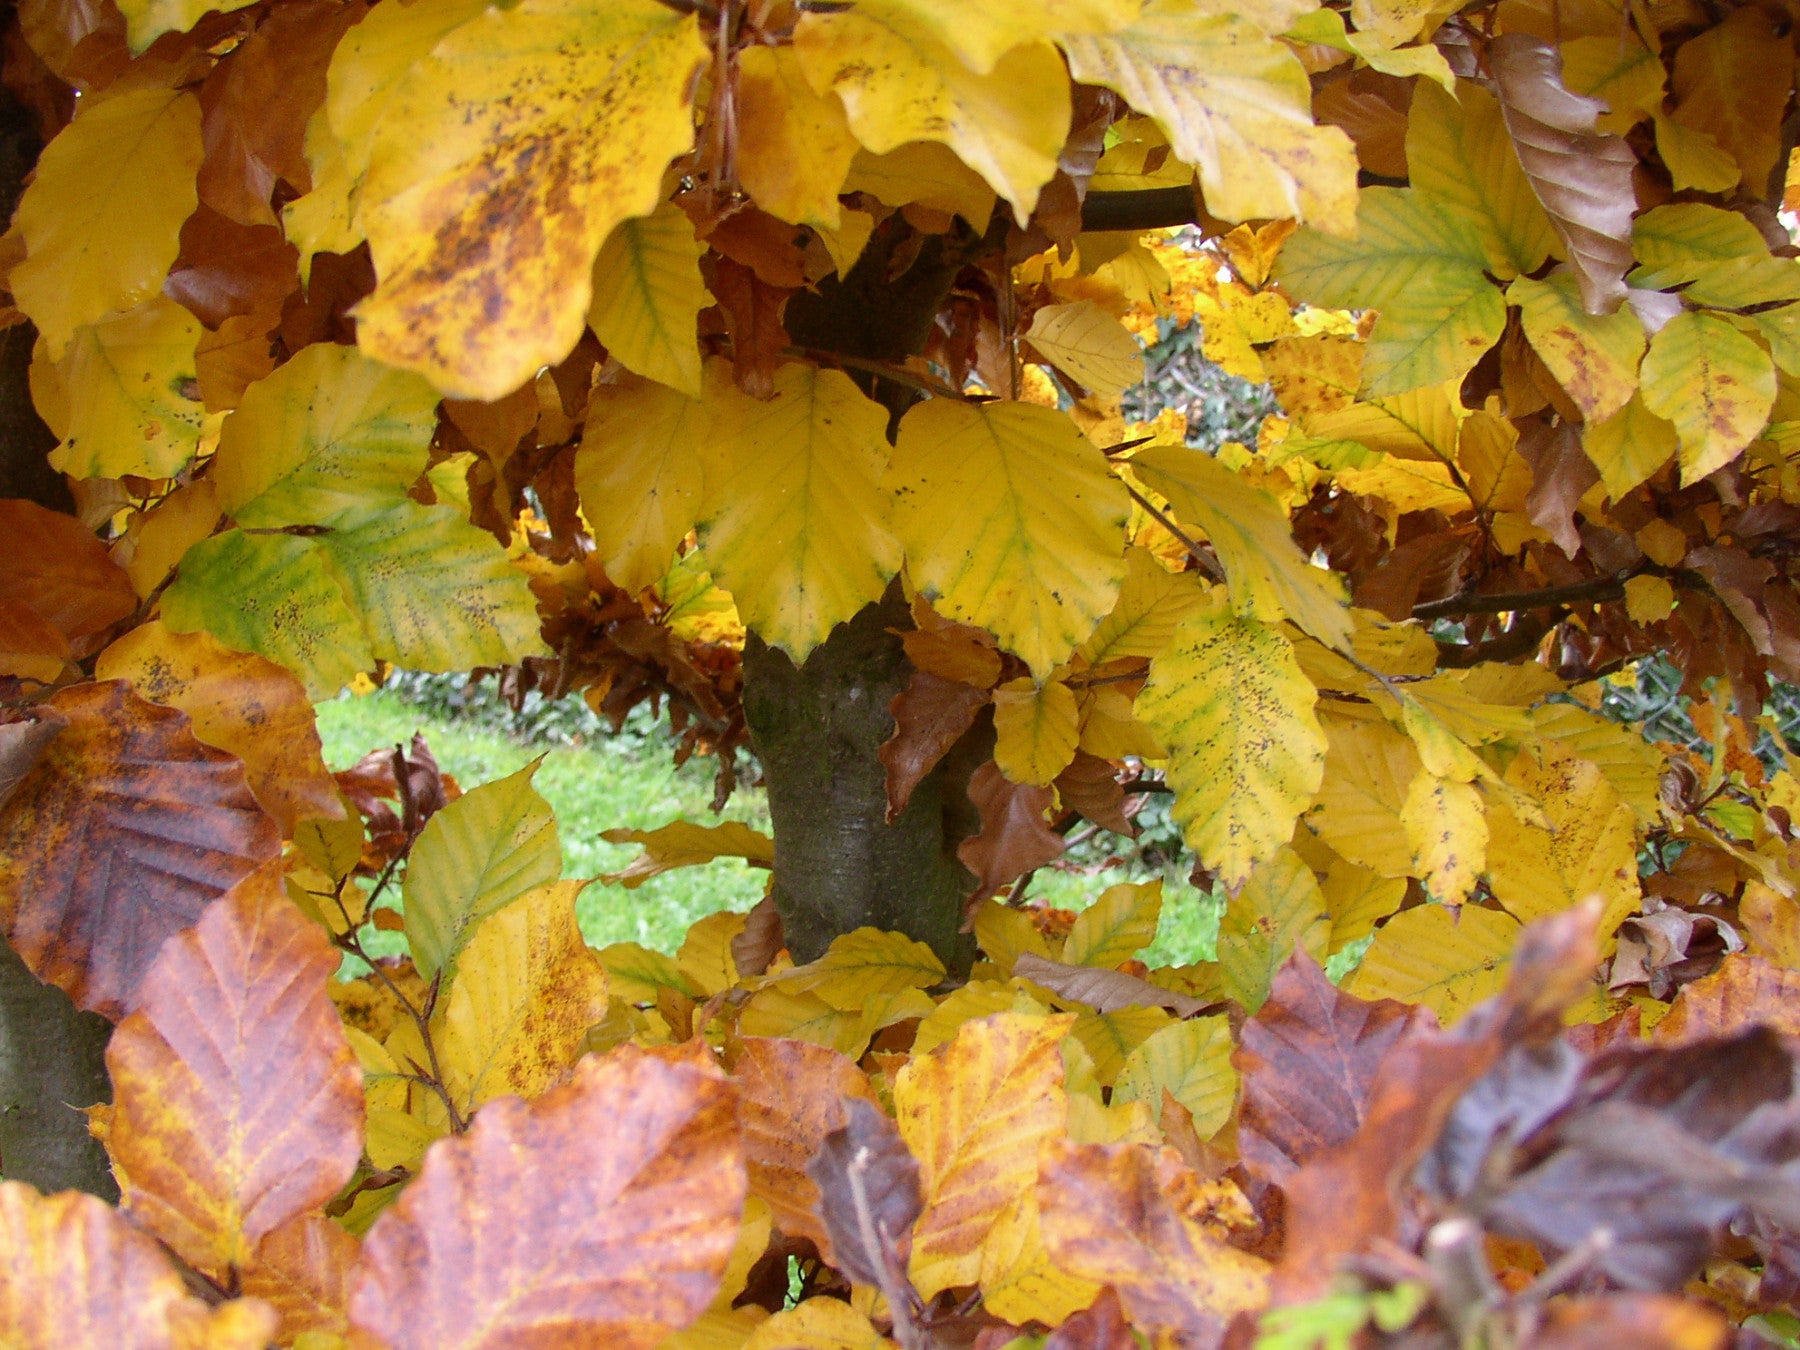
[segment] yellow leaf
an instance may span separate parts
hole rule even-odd
[[[56,372],[67,397],[67,420],[45,418],[64,439],[49,456],[52,467],[77,478],[172,477],[197,452],[203,414],[195,372],[195,347],[204,331],[198,319],[173,301],[159,294],[123,314],[76,329]]]
[[[1079,737],[1078,710],[1075,695],[1067,685],[1055,680],[1039,685],[1027,677],[1000,684],[993,692],[995,730],[998,736],[993,755],[1002,772],[1015,783],[1048,786],[1073,759]]]
[[[247,389],[239,406],[225,421],[211,474],[220,507],[245,527],[274,527],[320,523],[335,512],[376,502],[400,503],[425,467],[436,424],[437,395],[422,379],[369,360],[352,347],[317,342]]]
[[[900,544],[889,529],[890,503],[880,484],[888,455],[886,411],[859,391],[845,373],[791,362],[776,371],[774,396],[767,401],[754,400],[723,379],[707,390],[710,423],[723,463],[717,482],[707,481],[708,516],[701,524],[701,542],[714,579],[732,594],[743,621],[767,642],[785,649],[798,664],[828,636],[832,628],[880,598],[902,562]]]
[[[1767,424],[1776,394],[1776,375],[1768,354],[1726,320],[1710,314],[1683,312],[1671,319],[1651,341],[1641,369],[1642,401],[1648,411],[1673,423],[1678,440],[1683,485],[1689,485],[1736,459]]]
[[[815,994],[776,984],[757,991],[745,1006],[737,1024],[741,1035],[788,1038],[825,1046],[852,1058],[860,1057],[866,1048],[873,1030],[860,1012],[836,1008]]]
[[[1035,1189],[1026,1189],[1000,1214],[984,1245],[979,1281],[984,1309],[996,1316],[1021,1325],[1034,1321],[1053,1328],[1093,1302],[1101,1287],[1072,1276],[1055,1266],[1045,1249]]]
[[[1233,886],[1243,883],[1257,862],[1272,856],[1291,835],[1294,819],[1320,788],[1327,741],[1314,712],[1318,693],[1299,668],[1286,637],[1257,621],[1238,618],[1217,604],[1184,618],[1169,646],[1153,665],[1150,678],[1138,701],[1138,715],[1172,754],[1167,776],[1177,795],[1172,815],[1184,824],[1184,837],[1203,862]]]
[[[879,1334],[865,1315],[840,1299],[820,1296],[807,1299],[796,1306],[776,1313],[756,1327],[742,1344],[741,1350],[886,1350],[894,1344]]]
[[[843,213],[838,228],[814,225],[814,230],[833,262],[835,269],[840,277],[847,275],[860,258],[873,234],[875,220],[871,213],[847,208]],[[981,190],[989,195],[991,212],[991,191],[977,178]]]
[[[1201,451],[1153,445],[1131,459],[1131,470],[1167,499],[1178,517],[1204,530],[1224,565],[1235,613],[1270,624],[1286,619],[1327,645],[1347,650],[1353,626],[1340,583],[1331,572],[1311,566],[1294,541],[1286,514],[1273,498]]]
[[[1320,888],[1331,923],[1330,955],[1371,935],[1377,923],[1399,909],[1409,886],[1405,877],[1385,877],[1372,870],[1340,857],[1334,859]]]
[[[838,198],[859,147],[836,95],[814,93],[791,46],[756,46],[738,52],[736,89],[738,122],[737,168],[742,185],[763,210],[783,220],[832,229],[839,227],[842,209]]]
[[[921,31],[952,49],[958,61],[982,75],[993,70],[1001,57],[1019,45],[1047,37],[1113,32],[1127,25],[1136,16],[1138,0],[1004,0],[973,9],[960,0],[859,0],[858,8],[887,22]]]
[[[973,931],[982,952],[1009,978],[1017,956],[1028,952],[1051,960],[1052,955],[1048,944],[1025,910],[1007,905],[996,899],[990,898],[982,903],[975,916]]]
[[[1065,963],[1115,969],[1155,940],[1162,904],[1162,882],[1160,878],[1141,884],[1124,883],[1108,888],[1086,909],[1079,913],[1070,928],[1060,959]]]
[[[1428,38],[1441,20],[1460,8],[1453,0],[1352,0],[1351,16],[1357,30],[1390,47],[1397,46],[1416,37]]]
[[[1628,618],[1636,624],[1655,624],[1665,620],[1673,610],[1676,600],[1676,594],[1671,584],[1661,576],[1639,575],[1628,579],[1624,584],[1624,596]]]
[[[1739,183],[1754,196],[1762,196],[1782,150],[1781,110],[1795,77],[1791,46],[1776,29],[1772,20],[1753,8],[1728,13],[1724,21],[1684,41],[1677,52],[1670,89],[1676,101],[1673,120],[1708,135],[1736,159],[1740,172]]]
[[[702,280],[698,262],[706,247],[695,238],[692,225],[683,209],[665,202],[649,215],[621,222],[602,245],[594,266],[588,322],[608,352],[633,372],[698,399],[701,392],[701,363],[696,334],[696,315],[714,302]]]
[[[584,515],[592,529],[596,551],[609,579],[633,594],[656,584],[667,572],[679,546],[700,515],[707,471],[718,463],[704,405],[663,384],[631,378],[595,388],[590,396],[584,433],[576,451],[574,472]]]
[[[1111,475],[1105,458],[1062,413],[1017,402],[974,404],[933,398],[912,408],[903,419],[885,484],[895,497],[894,528],[903,545],[912,582],[945,616],[988,628],[1041,679],[1049,675],[1114,605],[1124,574],[1122,531],[1130,510],[1126,491]]]
[[[239,757],[252,792],[289,838],[304,818],[341,815],[342,809],[324,763],[313,711],[300,682],[288,671],[260,657],[229,650],[204,632],[179,636],[157,620],[126,633],[101,653],[94,672],[97,680],[128,679],[144,698],[187,712],[196,738]],[[359,853],[362,831],[353,816],[344,822],[354,829]],[[346,868],[334,881],[350,875]]]
[[[1406,153],[1411,185],[1429,197],[1435,207],[1465,220],[1480,239],[1491,272],[1503,281],[1535,272],[1558,246],[1551,223],[1520,165],[1495,96],[1477,84],[1463,80],[1454,95],[1421,82],[1416,87],[1408,122]]]
[[[1217,1015],[1180,1021],[1157,1031],[1130,1053],[1113,1089],[1113,1103],[1141,1101],[1160,1115],[1165,1091],[1191,1113],[1195,1131],[1202,1139],[1212,1137],[1229,1121],[1237,1098],[1238,1076],[1232,1062],[1233,1040],[1226,1015]]]
[[[1597,765],[1643,825],[1651,825],[1660,819],[1660,780],[1666,764],[1663,755],[1634,728],[1570,703],[1547,703],[1533,710],[1533,723],[1539,736]]]
[[[1551,829],[1521,822],[1503,800],[1491,803],[1489,814],[1492,841],[1489,853],[1490,886],[1496,899],[1521,921],[1529,922],[1569,908],[1594,895],[1603,903],[1597,931],[1605,955],[1619,922],[1637,909],[1641,899],[1634,814],[1595,763],[1552,745],[1533,745],[1521,752],[1507,769],[1507,781],[1540,803]]]
[[[1610,110],[1598,116],[1596,127],[1600,133],[1621,135],[1661,108],[1664,98],[1665,72],[1661,61],[1632,28],[1617,33],[1573,38],[1561,43],[1564,85],[1572,92],[1604,101]]]
[[[18,307],[38,327],[53,360],[61,358],[76,329],[156,296],[179,251],[179,228],[198,203],[195,179],[203,155],[200,103],[192,92],[163,88],[133,88],[112,95],[83,98],[76,118],[45,147],[13,220],[26,245],[26,258],[12,267],[9,284]]]
[[[190,547],[210,536],[220,517],[214,482],[210,476],[180,486],[133,523],[129,534],[135,543],[129,557],[119,559],[140,598],[146,598],[159,589]]]
[[[1640,391],[1631,398],[1622,409],[1604,421],[1589,424],[1583,428],[1583,449],[1600,473],[1608,495],[1616,502],[1650,477],[1674,456],[1680,443],[1672,423],[1649,410]]]
[[[1463,412],[1455,395],[1456,385],[1444,384],[1356,403],[1351,406],[1308,419],[1307,431],[1313,436],[1352,439],[1372,450],[1404,460],[1451,462],[1455,458]],[[1345,394],[1354,395],[1357,387],[1353,381]],[[1401,509],[1421,509],[1409,505]]]
[[[1255,868],[1238,893],[1229,900],[1219,926],[1218,947],[1224,994],[1254,1014],[1266,1000],[1275,972],[1301,947],[1320,963],[1325,959],[1332,928],[1316,878],[1292,848],[1282,847]]]
[[[693,17],[649,0],[614,0],[599,8],[574,0],[525,0],[509,8],[490,7],[449,32],[399,78],[381,110],[360,207],[378,278],[377,291],[357,307],[357,342],[385,363],[417,371],[452,396],[491,400],[509,393],[572,350],[585,324],[594,256],[618,223],[655,210],[667,162],[693,144],[690,83],[707,54]]]
[[[715,826],[702,826],[679,820],[653,830],[617,829],[604,831],[601,837],[614,844],[636,843],[644,846],[645,852],[622,871],[602,874],[601,880],[634,889],[648,879],[671,869],[704,864],[721,857],[736,857],[772,866],[774,858],[773,842],[767,836],[741,822],[727,821]]]
[[[575,899],[587,882],[563,881],[536,886],[479,923],[457,961],[456,974],[437,1015],[437,1043],[447,1089],[464,1115],[494,1097],[512,1094],[534,1098],[555,1084],[580,1056],[587,1029],[604,1015],[607,1005],[607,972],[583,940],[576,918]]]
[[[1175,0],[1150,0],[1132,26],[1110,36],[1066,36],[1060,40],[1076,80],[1113,89],[1133,107],[1157,119],[1177,157],[1197,167],[1209,211],[1228,221],[1292,216],[1340,236],[1354,232],[1357,163],[1351,141],[1340,129],[1314,125],[1307,73],[1292,50],[1264,32],[1248,17]]]
[[[184,33],[192,29],[210,12],[229,13],[242,8],[253,0],[223,0],[222,4],[213,0],[125,0],[118,8],[126,21],[126,30],[130,50],[134,56],[141,54],[162,34],[170,32]]]
[[[740,976],[731,949],[732,940],[745,929],[745,914],[722,911],[703,918],[690,927],[677,954],[676,962],[681,975],[701,996],[709,997],[738,984]]]
[[[1723,193],[1735,188],[1741,174],[1736,159],[1706,132],[1678,121],[1657,110],[1654,117],[1657,151],[1669,172],[1672,184],[1676,189]]]
[[[1590,425],[1611,418],[1628,404],[1638,384],[1638,366],[1647,345],[1643,326],[1628,306],[1609,316],[1592,316],[1585,311],[1573,275],[1560,271],[1539,282],[1522,276],[1509,287],[1508,300],[1519,307],[1526,337]]]
[[[1390,998],[1429,1006],[1446,1026],[1455,1021],[1476,1004],[1499,992],[1504,983],[1506,966],[1521,927],[1510,915],[1466,905],[1458,913],[1434,904],[1403,911],[1388,921],[1377,933],[1360,966],[1345,983],[1345,991],[1364,999]]]
[[[667,1336],[657,1344],[657,1350],[743,1350],[748,1337],[771,1316],[765,1308],[752,1304],[744,1307],[722,1311],[710,1309],[684,1328]],[[295,1350],[314,1350],[313,1347],[298,1346]],[[318,1347],[317,1350],[335,1350],[335,1347]]]
[[[1048,1007],[1020,988],[991,980],[973,980],[948,996],[929,1017],[923,1020],[914,1041],[913,1054],[915,1059],[953,1038],[959,1028],[968,1022],[1002,1012],[1010,1012],[1041,1017],[1049,1013]]]
[[[1165,647],[1181,618],[1209,602],[1205,582],[1193,573],[1170,573],[1149,550],[1132,545],[1125,552],[1126,574],[1114,607],[1080,649],[1079,654],[1091,667],[1126,657],[1154,658]]]
[[[1409,788],[1421,770],[1420,756],[1409,738],[1379,721],[1346,721],[1331,717],[1324,722],[1329,747],[1317,804],[1305,820],[1332,848],[1349,860],[1388,878],[1405,878],[1411,874],[1412,854],[1400,816]]]
[[[843,187],[843,192],[867,192],[889,206],[903,206],[915,202],[932,209],[960,215],[978,230],[986,230],[996,201],[994,189],[944,145],[930,141],[910,141],[880,156],[861,151],[853,161]]]
[[[1170,1025],[1172,1021],[1170,1014],[1161,1008],[1145,1007],[1125,1007],[1112,1012],[1080,1010],[1070,1036],[1081,1043],[1089,1054],[1095,1079],[1100,1086],[1111,1087],[1124,1067],[1128,1056],[1150,1036]]]
[[[1075,1020],[1071,1015],[1036,1017],[1002,1012],[961,1026],[952,1041],[927,1055],[916,1054],[899,1072],[894,1083],[895,1112],[901,1136],[919,1162],[924,1209],[915,1225],[909,1272],[921,1295],[928,1299],[944,1288],[977,1283],[984,1245],[997,1219],[1018,1194],[1036,1183],[1038,1145],[1064,1130],[1067,1113],[1058,1045]]]
[[[709,1311],[729,1313],[736,1298],[743,1293],[751,1270],[767,1249],[773,1228],[772,1212],[767,1200],[753,1192],[746,1200],[744,1215],[732,1253]]]
[[[1421,771],[1409,788],[1400,816],[1413,857],[1413,868],[1435,900],[1452,905],[1464,903],[1471,895],[1489,859],[1489,826],[1480,790],[1471,784]]]
[[[1144,379],[1143,353],[1135,337],[1114,317],[1091,300],[1046,306],[1037,311],[1023,337],[1045,358],[1095,394],[1117,395]]]
[[[900,933],[864,927],[834,938],[820,959],[783,973],[778,980],[783,987],[812,993],[840,1011],[856,1012],[877,997],[936,986],[946,978],[946,969],[929,947]]]
[[[410,856],[403,884],[405,929],[415,965],[428,980],[442,970],[451,969],[479,922],[538,885],[556,880],[561,870],[559,841],[553,811],[531,784],[541,758],[511,776],[480,785],[432,815]]]
[[[598,952],[597,957],[606,969],[612,994],[634,1004],[656,1004],[660,989],[667,988],[691,998],[697,991],[689,986],[672,958],[632,942],[609,944]]]
[[[831,13],[803,12],[795,33],[794,50],[810,84],[821,96],[833,91],[842,101],[851,127],[861,144],[879,156],[915,140],[944,143],[1013,205],[1021,225],[1035,206],[1040,188],[1052,178],[1071,115],[1069,83],[1056,49],[1042,39],[1011,46],[985,71],[970,68],[942,35],[942,25],[924,21],[916,5],[890,2]]]

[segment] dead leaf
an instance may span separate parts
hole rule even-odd
[[[1064,840],[1044,823],[1043,812],[1054,803],[1052,788],[1019,785],[1008,781],[991,759],[973,771],[967,794],[980,813],[981,831],[958,846],[958,857],[977,877],[978,884],[970,900],[972,904],[994,893],[1019,876],[1056,860],[1064,852]]]
[[[1656,1027],[1653,1037],[1658,1044],[1679,1045],[1710,1037],[1730,1036],[1753,1026],[1768,1025],[1788,1035],[1800,1036],[1800,972],[1776,967],[1757,956],[1741,953],[1726,957],[1714,974],[1684,987],[1668,1015]]]
[[[1078,749],[1069,765],[1058,775],[1053,784],[1062,803],[1092,823],[1130,838],[1136,838],[1139,832],[1135,824],[1124,813],[1125,793],[1113,763]]]
[[[1013,973],[1068,999],[1084,1004],[1102,1013],[1116,1012],[1126,1008],[1165,1008],[1182,1018],[1198,1015],[1216,1005],[1159,986],[1120,970],[1069,964],[1051,960],[1032,952],[1023,952],[1014,960]]]
[[[886,771],[887,821],[892,824],[905,809],[915,788],[932,772],[954,744],[971,726],[990,698],[988,690],[941,677],[923,669],[915,669],[907,686],[889,702],[895,722],[894,734],[877,751]]]
[[[0,499],[0,538],[7,540],[7,598],[21,603],[68,638],[77,639],[102,631],[137,608],[138,600],[127,573],[111,560],[104,545],[77,519],[21,499]]]
[[[902,1141],[897,1126],[871,1101],[855,1096],[844,1100],[845,1126],[828,1134],[806,1173],[819,1189],[818,1216],[829,1234],[838,1269],[851,1281],[884,1290],[902,1281],[910,1255],[913,1225],[923,1207],[918,1163]]]

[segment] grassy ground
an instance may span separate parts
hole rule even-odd
[[[546,759],[533,782],[557,813],[566,877],[590,877],[621,868],[640,850],[603,841],[599,832],[613,827],[652,828],[682,817],[710,823],[711,761],[696,758],[679,771],[672,766],[667,743],[654,736],[548,748],[522,743],[499,731],[436,716],[384,690],[362,697],[343,696],[319,706],[318,720],[327,762],[334,770],[348,766],[369,749],[407,741],[421,730],[440,765],[466,789],[516,771],[540,752]],[[585,935],[596,946],[626,939],[673,953],[691,923],[721,909],[745,910],[760,897],[767,874],[731,861],[666,873],[631,891],[598,883],[585,890],[577,906]],[[1218,914],[1207,898],[1171,875],[1166,884],[1163,919],[1156,943],[1143,956],[1154,965],[1184,963],[1212,956]],[[1111,883],[1146,880],[1143,869],[1119,867],[1088,873],[1042,871],[1033,879],[1030,895],[1063,907],[1080,910]],[[767,808],[759,791],[740,787],[724,815],[768,832]]]

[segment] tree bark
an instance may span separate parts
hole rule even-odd
[[[116,1203],[119,1191],[100,1143],[90,1135],[81,1108],[111,1099],[111,1088],[103,1057],[112,1027],[102,1016],[78,1011],[62,990],[40,983],[8,945],[0,943],[0,1176],[30,1183],[43,1191],[84,1190]]]

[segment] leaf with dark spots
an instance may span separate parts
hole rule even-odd
[[[1426,1009],[1389,1000],[1365,1001],[1340,991],[1305,950],[1299,948],[1275,976],[1268,1002],[1243,1026],[1234,1062],[1244,1079],[1238,1129],[1238,1147],[1246,1165],[1261,1178],[1279,1183],[1319,1151],[1348,1139],[1363,1122],[1378,1065],[1392,1046],[1412,1030],[1429,1028],[1430,1016]]]
[[[895,720],[895,731],[877,752],[886,770],[887,820],[892,824],[905,809],[914,790],[934,769],[959,738],[973,725],[977,715],[991,698],[988,690],[938,676],[923,669],[914,671],[906,688],[892,698],[889,706]]]
[[[1169,990],[1122,971],[1054,961],[1027,951],[1014,960],[1013,975],[1032,981],[1063,997],[1086,1005],[1102,1013],[1116,1012],[1128,1008],[1165,1008],[1182,1018],[1194,1016],[1216,1006],[1205,1001]]]
[[[39,978],[65,989],[79,1006],[118,1019],[132,1006],[138,984],[165,938],[195,922],[206,905],[280,850],[280,830],[255,802],[239,759],[196,740],[183,713],[142,700],[122,681],[74,686],[59,693],[49,705],[69,722],[0,810],[0,915],[10,942]]]
[[[844,1100],[847,1123],[827,1136],[807,1172],[820,1190],[818,1213],[829,1233],[840,1271],[852,1281],[882,1289],[904,1282],[913,1225],[923,1208],[918,1164],[902,1140],[895,1124],[879,1107],[861,1097]]]
[[[1563,84],[1561,53],[1550,42],[1523,32],[1502,34],[1487,45],[1485,55],[1506,126],[1524,172],[1563,243],[1589,314],[1612,314],[1627,297],[1623,276],[1634,264],[1631,241],[1636,200],[1632,177],[1638,158],[1621,136],[1598,134],[1595,119],[1607,106],[1600,100],[1574,95]]]
[[[978,884],[968,903],[973,905],[1025,873],[1062,857],[1064,839],[1045,824],[1042,813],[1054,803],[1053,789],[1016,784],[1006,779],[991,759],[975,770],[970,779],[968,795],[980,813],[981,832],[958,845],[958,857],[977,876]]]

